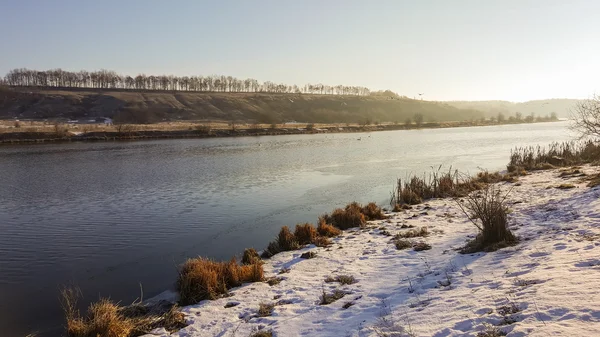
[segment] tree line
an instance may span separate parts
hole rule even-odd
[[[180,91],[207,92],[245,92],[313,94],[368,96],[372,93],[367,87],[338,85],[308,84],[302,86],[273,83],[269,81],[261,82],[255,79],[240,79],[230,76],[217,75],[203,76],[146,75],[142,74],[135,76],[123,75],[110,70],[88,71],[83,70],[75,72],[58,69],[54,69],[43,71],[21,68],[11,70],[5,75],[3,81],[6,85],[13,86],[40,87],[85,88],[116,89],[145,90]]]

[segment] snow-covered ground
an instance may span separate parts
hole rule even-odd
[[[213,301],[205,301],[183,309],[190,325],[172,336],[248,336],[259,329],[272,330],[274,336],[475,336],[491,326],[496,326],[508,336],[600,336],[600,188],[588,188],[580,177],[559,178],[558,169],[534,173],[520,179],[520,184],[501,183],[502,188],[513,188],[509,198],[511,230],[522,240],[518,245],[494,252],[462,255],[455,251],[476,234],[476,230],[451,199],[434,200],[400,213],[389,213],[391,219],[369,222],[368,228],[345,231],[329,248],[308,247],[297,251],[281,253],[266,261],[264,268],[267,277],[282,277],[283,281],[272,286],[266,283],[253,283],[232,290],[232,296]],[[384,228],[392,234],[403,232],[402,225],[427,226],[430,236],[416,239],[425,241],[433,247],[428,251],[398,250],[382,232]],[[339,289],[347,293],[344,297],[328,305],[319,305],[321,293]],[[353,275],[358,282],[350,285],[324,282],[325,278],[337,275]],[[271,317],[256,317],[260,303],[276,303]],[[312,250],[318,255],[311,259],[301,259],[300,254]],[[575,184],[576,188],[558,189],[553,187],[565,183]],[[582,170],[587,173],[595,173],[599,168],[586,166]],[[284,268],[290,268],[288,273],[278,274]],[[168,335],[157,330],[156,335]]]

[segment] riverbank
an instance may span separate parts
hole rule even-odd
[[[501,336],[594,335],[600,333],[600,300],[597,293],[600,240],[598,187],[589,187],[587,178],[600,172],[599,167],[586,165],[576,170],[557,169],[538,171],[522,177],[515,183],[501,182],[496,185],[508,193],[510,229],[521,239],[518,245],[487,253],[460,254],[456,251],[475,236],[477,230],[451,199],[436,199],[400,212],[389,212],[387,220],[369,221],[366,227],[347,230],[328,247],[308,246],[299,250],[279,253],[263,263],[265,279],[278,279],[272,283],[252,283],[233,289],[229,297],[206,301],[183,308],[188,326],[171,335],[157,329],[150,336],[249,336],[259,331],[277,336],[481,336]],[[426,227],[429,235],[414,239],[431,245],[431,250],[417,251],[411,249],[399,250],[390,242],[391,236],[409,231],[407,227],[419,229]],[[332,303],[320,305],[323,293],[339,295]],[[334,282],[341,276],[353,277],[357,282]],[[315,253],[314,258],[304,260],[301,255],[310,252]]]
[[[472,127],[517,124],[527,124],[525,123],[499,123],[488,121],[469,121],[434,123],[424,123],[420,125],[390,124],[367,125],[331,124],[307,124],[303,123],[263,125],[259,124],[250,124],[231,125],[224,123],[166,123],[145,125],[127,124],[110,126],[94,124],[50,124],[37,122],[28,127],[25,122],[4,122],[4,128],[0,130],[0,144],[75,142],[132,140],[165,139],[204,138],[262,136],[291,135],[329,133],[350,133],[383,131]]]

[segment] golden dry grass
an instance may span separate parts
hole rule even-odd
[[[317,228],[317,230],[318,234],[324,237],[335,237],[341,234],[341,230],[337,228],[330,224],[327,224],[325,219],[323,217],[319,217],[319,224]]]
[[[366,221],[364,214],[362,212],[362,208],[360,204],[354,202],[347,205],[344,209],[340,208],[336,209],[330,214],[325,214],[321,217],[327,224],[331,224],[339,229],[343,230],[355,227],[361,227],[365,225]]]
[[[303,224],[297,224],[295,228],[294,235],[296,242],[301,245],[304,245],[315,242],[314,241],[318,235],[317,231],[313,225],[309,223]]]
[[[387,218],[383,213],[381,208],[374,203],[375,202],[371,202],[361,208],[361,211],[367,221],[372,220],[382,220]]]
[[[261,260],[259,255],[255,249],[253,248],[247,248],[246,250],[245,248],[242,258],[242,264],[247,265],[251,265],[257,263],[261,263]]]
[[[180,302],[184,305],[194,304],[206,299],[215,299],[222,295],[227,294],[228,289],[241,285],[242,283],[262,281],[264,277],[262,264],[258,263],[247,265],[238,265],[234,258],[228,262],[218,262],[208,259],[199,257],[187,260],[180,268],[177,284],[177,289],[180,295]]]
[[[156,328],[162,327],[171,332],[179,330],[185,326],[185,318],[177,306],[173,306],[165,311],[139,304],[134,304],[128,307],[122,307],[105,298],[91,304],[88,308],[85,316],[81,316],[77,309],[77,302],[81,294],[76,288],[63,289],[61,301],[66,320],[66,336],[71,337],[132,337],[144,335]]]

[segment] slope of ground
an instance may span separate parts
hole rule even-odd
[[[518,111],[525,117],[533,113],[537,116],[549,116],[552,112],[556,113],[559,118],[569,118],[572,110],[580,100],[574,99],[548,99],[544,100],[536,100],[516,103],[507,101],[448,101],[447,104],[462,109],[472,109],[481,111],[485,113],[486,117],[496,117],[499,113],[503,113],[506,118],[515,115]]]
[[[189,325],[172,336],[248,336],[259,331],[272,331],[274,336],[432,336],[439,337],[462,336],[600,336],[600,296],[597,289],[600,282],[600,205],[598,188],[589,188],[576,176],[560,177],[556,169],[523,176],[517,184],[500,183],[502,189],[511,190],[509,198],[511,228],[522,241],[516,246],[494,252],[462,255],[455,252],[477,232],[451,199],[441,199],[398,213],[388,213],[390,219],[370,222],[366,228],[347,231],[329,248],[308,247],[298,251],[279,253],[264,264],[266,276],[282,278],[278,284],[254,283],[233,289],[231,297],[208,301],[184,308]],[[430,233],[427,237],[412,239],[430,244],[433,249],[424,251],[398,250],[390,241],[390,235],[407,231],[406,226],[427,227]],[[357,283],[342,285],[336,282],[325,282],[327,276],[351,275]],[[319,305],[323,292],[330,294],[337,289],[341,298],[327,305]],[[317,254],[313,259],[303,259],[299,256],[309,250]],[[598,171],[597,167],[586,166],[582,170],[589,174]],[[260,303],[273,305],[271,313],[268,306],[263,306],[262,318],[258,311]],[[153,336],[168,336],[166,332],[154,331]]]
[[[214,93],[139,91],[127,90],[55,89],[25,88],[0,89],[0,118],[42,119],[59,117],[73,119],[104,117],[120,119],[129,123],[148,123],[166,120],[210,120],[269,123],[294,121],[312,123],[345,123],[396,122],[403,123],[409,118],[414,118],[415,114],[422,114],[425,122],[437,122],[479,119],[484,115],[480,112],[472,109],[462,109],[441,103],[399,98],[375,96],[349,96],[327,95],[251,93]]]

